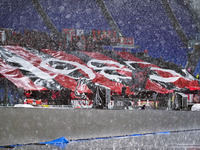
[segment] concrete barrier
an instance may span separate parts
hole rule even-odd
[[[200,112],[181,111],[151,110],[106,110],[84,109],[49,108],[24,108],[4,107],[0,107],[0,117],[1,121],[0,126],[0,146],[15,144],[23,144],[39,142],[43,142],[55,139],[60,137],[64,137],[68,140],[81,139],[94,138],[99,137],[118,136],[134,134],[139,133],[147,133],[167,131],[183,130],[194,129],[200,129]]]

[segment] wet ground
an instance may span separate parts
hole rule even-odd
[[[33,145],[21,146],[13,148],[13,149],[18,150],[39,150],[37,149],[46,150],[99,150],[200,150],[200,130],[187,130],[189,131],[171,132],[167,132],[155,134],[149,134],[139,135],[120,137],[108,138],[102,139],[104,138],[96,139],[71,141],[70,140],[68,144],[64,145],[57,146],[51,145]]]

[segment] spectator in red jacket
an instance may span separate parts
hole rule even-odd
[[[26,91],[25,90],[25,94],[26,98],[30,98],[32,93],[32,91],[30,90]]]

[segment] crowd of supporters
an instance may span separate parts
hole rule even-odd
[[[19,88],[15,86],[12,82],[4,78],[0,78],[0,84],[3,86],[0,86],[0,106],[3,105],[7,105],[24,104],[22,103],[37,105],[37,104],[42,105],[40,104],[56,105],[71,105],[71,99],[73,99],[73,94],[71,90],[72,89],[63,88],[60,90],[41,90],[43,91],[37,90],[39,91],[24,90],[23,88]]]
[[[71,105],[71,90],[69,89],[64,88],[60,90],[51,90],[37,91],[33,91],[27,90],[29,91],[24,91],[24,93],[26,101],[25,103],[29,104],[33,104],[33,100],[39,100],[40,104],[41,106],[41,104],[56,105]]]
[[[17,45],[25,47],[30,47],[38,50],[43,49],[49,49],[57,51],[62,51],[81,50],[92,51],[96,51],[100,52],[103,51],[102,45],[110,45],[111,43],[110,39],[108,38],[98,39],[98,37],[95,41],[91,35],[90,35],[86,37],[80,36],[75,36],[70,38],[70,41],[67,37],[66,33],[62,33],[59,37],[56,37],[46,32],[42,32],[33,30],[34,31],[28,30],[20,31],[16,32],[11,29],[6,29],[5,32],[6,41],[1,41],[0,45]],[[138,57],[148,62],[152,62],[155,64],[160,64],[160,67],[164,68],[167,67],[174,68],[177,72],[182,73],[181,69],[173,63],[163,61],[163,59],[154,59],[150,57],[148,57],[148,51],[146,50],[143,52],[134,54]],[[52,97],[49,97],[48,102],[48,104],[54,104],[52,103],[61,104],[69,104],[68,100],[70,99],[70,98],[65,101],[63,101],[62,95],[64,95],[70,92],[62,91],[58,91],[62,93],[58,96],[60,97],[55,97],[55,93]],[[140,95],[135,96],[133,95],[129,96],[129,98],[135,98],[140,99],[143,97]],[[1,103],[3,103],[4,96],[3,95],[3,89],[0,89],[0,94],[2,98]],[[51,95],[55,91],[52,91],[51,94],[48,91],[47,93],[43,92],[43,95]],[[199,79],[199,73],[195,78]],[[148,93],[145,98],[143,99],[148,99]],[[69,95],[66,97],[70,97]],[[8,98],[12,98],[11,96]],[[13,101],[15,100],[10,100]]]
[[[67,43],[65,36],[62,36],[58,38],[53,37],[52,35],[46,32],[41,32],[33,30],[34,31],[29,30],[19,31],[14,31],[11,29],[7,29],[6,28],[5,33],[6,40],[0,44],[9,45],[16,45],[30,47],[40,50],[40,49],[44,49],[61,50],[65,50],[66,48]]]
[[[106,38],[99,40],[98,39],[94,40],[91,35],[85,36],[87,37],[82,38],[82,36],[83,35],[70,37],[70,39],[67,39],[67,34],[63,32],[58,36],[56,37],[46,32],[44,32],[33,30],[14,31],[11,29],[2,30],[3,31],[5,31],[5,39],[6,39],[3,43],[0,39],[0,44],[3,45],[17,45],[26,47],[30,47],[38,50],[43,49],[49,49],[57,51],[79,50],[94,51],[102,51],[102,45],[110,45],[110,39]]]

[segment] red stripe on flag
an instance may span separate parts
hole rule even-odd
[[[3,62],[3,61],[0,57],[0,74],[1,74],[13,83],[19,88],[23,88],[25,90],[45,90],[47,89],[41,86],[37,85],[36,85],[27,77],[23,75],[20,71],[20,70],[10,66]]]
[[[22,57],[27,61],[28,61],[36,67],[43,71],[43,72],[47,73],[51,76],[57,75],[58,77],[53,78],[56,80],[62,85],[67,88],[72,88],[70,89],[75,90],[76,85],[76,81],[73,79],[69,77],[62,74],[56,73],[46,69],[40,66],[40,64],[43,60],[41,59],[36,55],[25,50],[21,47],[11,46],[6,46],[7,49],[11,50],[18,55]],[[63,80],[64,79],[66,80]]]

